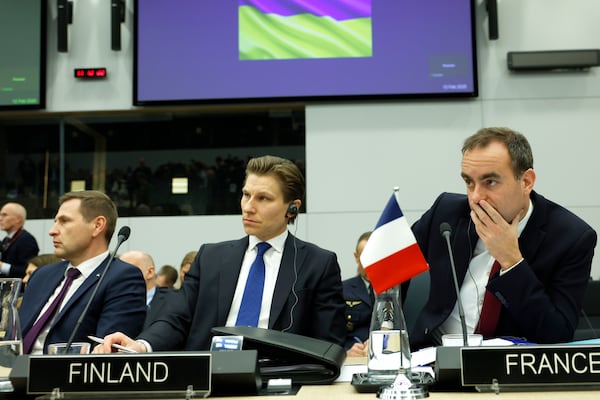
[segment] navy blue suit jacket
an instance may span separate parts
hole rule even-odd
[[[15,278],[24,278],[26,268],[30,259],[38,255],[39,249],[36,239],[27,230],[22,230],[18,237],[14,240],[6,250],[1,253],[1,261],[11,264],[11,268],[8,277]]]
[[[168,313],[168,304],[170,297],[174,295],[175,290],[171,288],[163,287],[156,287],[155,293],[150,303],[147,307],[147,312],[143,328],[144,329],[150,325],[155,320],[159,318],[166,313]]]
[[[588,224],[566,209],[532,191],[531,198],[534,205],[533,213],[519,238],[519,246],[524,260],[503,276],[496,275],[490,279],[487,289],[493,292],[503,305],[495,336],[518,336],[539,343],[554,343],[570,341],[576,328],[585,290],[590,276],[591,264],[597,239],[596,233]],[[445,321],[455,304],[456,299],[446,242],[440,234],[440,224],[447,221],[452,227],[451,244],[454,254],[459,285],[463,283],[478,237],[469,215],[470,210],[466,195],[444,193],[438,197],[433,205],[412,228],[418,243],[430,266],[431,287],[428,300],[417,320],[410,337],[413,348],[430,345],[432,341],[431,333]],[[475,299],[461,299],[466,303]]]
[[[134,337],[141,331],[146,314],[146,286],[140,269],[132,265],[115,258],[109,268],[75,337],[75,341],[89,342],[87,335],[102,337],[113,332],[120,331]],[[38,269],[32,274],[25,290],[19,312],[23,336],[30,330],[41,310],[64,277],[64,272],[68,265],[68,261],[62,261]],[[44,352],[46,352],[48,344],[68,341],[84,309],[109,258],[108,256],[86,279],[55,317],[45,342]]]
[[[358,274],[357,276],[347,279],[342,282],[343,286],[343,294],[345,302],[345,319],[346,333],[345,350],[350,349],[356,341],[355,337],[359,338],[363,342],[369,338],[369,334],[373,305],[369,293],[363,280]]]
[[[210,346],[212,328],[225,325],[234,295],[243,258],[248,245],[248,236],[241,239],[201,246],[190,270],[186,275],[182,288],[174,293],[167,307],[169,312],[159,318],[140,334],[139,338],[148,341],[154,350],[207,350]],[[298,239],[289,234],[285,244],[270,311],[269,329],[280,330],[333,342],[342,346],[345,338],[342,289],[339,264],[334,253]]]

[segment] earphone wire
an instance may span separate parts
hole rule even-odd
[[[595,329],[582,305],[581,311],[581,315],[583,316],[586,323],[588,327],[592,332],[592,334],[594,338],[598,337],[598,336]]]
[[[473,276],[471,270],[468,266],[467,268],[467,272],[475,287],[476,291],[477,300],[476,305],[477,303],[478,314],[482,313],[481,312],[481,306],[480,297],[481,299],[479,288],[476,281]],[[473,249],[471,240],[470,236],[470,232],[472,221],[469,219],[467,234],[469,250],[471,253],[471,260],[473,256]]]
[[[295,287],[297,283],[298,276],[297,267],[297,248],[296,237],[298,226],[298,214],[296,214],[295,226],[294,230],[293,239],[294,255],[293,262],[294,276],[294,280],[292,286],[292,293],[294,297],[294,302],[290,310],[290,322],[288,326],[281,331],[286,332],[292,328],[294,320],[294,310],[299,300]]]

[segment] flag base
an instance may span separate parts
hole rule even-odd
[[[400,372],[392,384],[382,388],[378,394],[378,397],[382,400],[405,400],[420,399],[429,397],[429,393],[426,386],[413,383],[404,372]]]

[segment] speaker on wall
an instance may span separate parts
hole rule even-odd
[[[111,49],[117,51],[121,50],[121,25],[125,20],[125,0],[111,0]]]
[[[496,40],[499,38],[498,23],[497,0],[486,0],[486,5],[488,16],[488,36],[490,40]]]
[[[600,49],[584,49],[580,50],[562,50],[540,51],[529,51],[507,52],[507,63],[508,69],[515,71],[567,70],[585,70],[591,67],[600,66]]]
[[[73,4],[72,1],[64,0],[57,0],[57,52],[68,52],[68,25],[72,23]]]

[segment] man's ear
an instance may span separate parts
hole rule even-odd
[[[107,222],[105,217],[103,216],[97,216],[94,220],[93,222],[94,230],[93,236],[96,236],[100,234],[104,234],[104,232],[106,228],[106,224]]]
[[[527,191],[528,195],[533,189],[536,178],[536,175],[534,169],[530,168],[523,173],[521,181],[523,186],[523,189]]]

